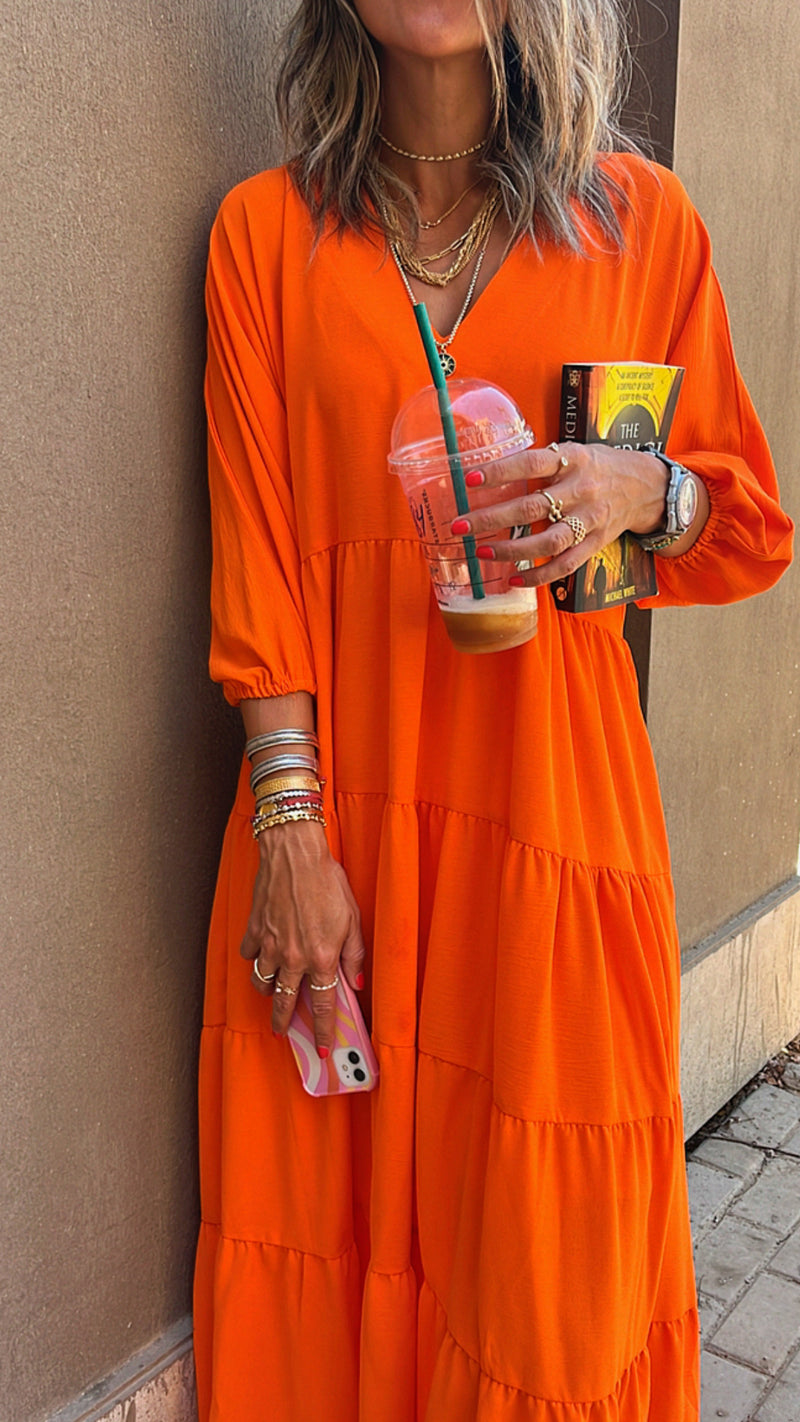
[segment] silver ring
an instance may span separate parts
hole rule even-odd
[[[551,442],[548,447],[553,452],[559,455],[560,449],[560,445],[556,442]],[[568,468],[569,460],[563,453],[560,457],[560,465],[564,468]]]
[[[575,516],[566,516],[562,519],[570,528],[573,534],[573,546],[582,542],[586,536],[587,531],[585,526],[581,520]]]
[[[274,972],[268,975],[264,975],[259,971],[258,958],[255,958],[253,965],[253,971],[258,981],[265,985],[267,985],[275,979],[276,973]]]
[[[541,490],[542,494],[548,501],[550,505],[548,516],[548,520],[552,523],[556,523],[562,520],[564,516],[562,508],[564,502],[560,499],[556,500],[548,490]]]
[[[551,442],[548,447],[552,451],[556,453],[560,452],[559,451],[559,446],[557,442]]]
[[[309,986],[312,991],[326,991],[337,987],[340,980],[337,972],[331,982],[322,984],[309,981]]]
[[[277,978],[274,985],[274,993],[291,996],[297,996],[298,988],[293,988],[283,983]]]

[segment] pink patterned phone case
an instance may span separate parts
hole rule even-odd
[[[340,972],[336,995],[336,1021],[334,1045],[329,1057],[323,1061],[317,1054],[313,1028],[310,987],[307,977],[303,980],[291,1024],[287,1033],[306,1092],[316,1097],[356,1091],[369,1091],[378,1083],[378,1065],[355,993]]]

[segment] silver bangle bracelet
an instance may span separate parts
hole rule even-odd
[[[290,770],[308,771],[318,777],[319,764],[316,758],[300,755],[283,754],[271,757],[267,760],[260,762],[252,771],[250,777],[250,787],[253,792],[257,785],[275,773]]]
[[[286,728],[267,733],[259,734],[247,740],[245,747],[245,754],[251,761],[253,756],[261,751],[269,748],[295,744],[304,744],[319,748],[319,742],[315,733],[300,729]]]

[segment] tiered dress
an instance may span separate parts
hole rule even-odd
[[[226,198],[213,232],[208,285],[210,348],[207,384],[214,539],[212,671],[231,701],[304,690],[315,694],[331,848],[345,867],[361,909],[368,952],[366,1002],[382,1080],[374,1094],[318,1101],[305,1095],[288,1043],[271,1035],[270,1002],[253,990],[240,950],[258,857],[248,821],[254,807],[244,772],[226,835],[211,929],[201,1067],[202,1227],[196,1277],[196,1344],[201,1422],[689,1422],[698,1416],[697,1325],[683,1161],[678,1068],[679,955],[663,811],[620,610],[571,617],[541,591],[538,636],[523,648],[479,657],[456,652],[443,629],[408,509],[385,463],[394,413],[429,378],[406,291],[377,239],[327,236],[313,255],[310,220],[284,169],[253,177]],[[770,454],[736,367],[706,232],[676,178],[636,158],[605,160],[631,196],[625,254],[576,255],[519,241],[465,319],[453,347],[459,374],[487,377],[511,392],[543,444],[557,436],[561,362],[630,359],[686,366],[670,449],[708,484],[712,515],[689,554],[657,563],[661,604],[734,601],[773,584],[790,559],[791,524],[779,508]]]

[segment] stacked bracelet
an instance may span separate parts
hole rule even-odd
[[[317,736],[312,732],[303,729],[287,728],[257,735],[246,741],[245,754],[252,761],[253,756],[263,750],[288,745],[296,745],[303,744],[319,749],[319,742]]]
[[[258,762],[250,773],[250,786],[256,800],[255,811],[251,821],[253,837],[257,839],[266,829],[285,824],[306,821],[326,825],[323,809],[322,789],[325,782],[319,777],[319,764],[315,755],[305,755],[293,750],[288,753],[273,754]],[[246,751],[250,759],[261,751],[300,744],[318,749],[318,739],[313,733],[288,729],[254,737],[246,743]]]
[[[250,773],[250,786],[256,800],[255,813],[251,820],[254,838],[258,838],[265,829],[292,822],[309,821],[326,826],[323,810],[322,788],[325,782],[319,777],[319,763],[315,753],[319,748],[319,741],[315,733],[299,728],[286,728],[253,736],[246,742],[245,752],[251,763],[254,756],[264,751],[278,751],[255,764]],[[312,754],[303,754],[296,747],[309,747]],[[292,747],[287,752],[282,751],[282,747]]]

